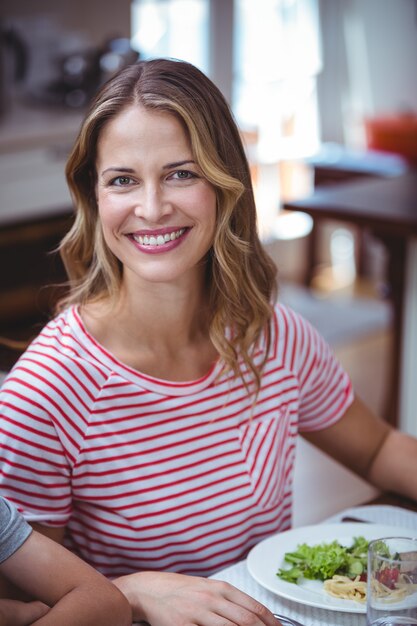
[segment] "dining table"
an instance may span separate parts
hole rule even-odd
[[[302,626],[366,626],[366,616],[364,606],[358,609],[359,612],[332,610],[292,600],[282,596],[268,589],[250,574],[247,558],[214,574],[211,578],[228,582],[254,598],[275,613],[297,621]],[[417,537],[417,507],[415,503],[399,497],[387,494],[379,496],[369,503],[344,509],[319,523],[318,527],[322,526],[324,532],[327,524],[340,525],[340,537],[344,535],[344,524],[357,520],[359,525],[367,526],[371,524],[385,525],[408,531],[409,536]],[[312,527],[305,527],[305,541],[308,542]],[[303,529],[298,529],[299,533],[303,533]],[[277,570],[280,565],[277,561]]]
[[[417,369],[417,169],[411,169],[401,175],[348,181],[340,184],[316,188],[313,193],[301,198],[283,202],[283,210],[304,212],[312,216],[314,221],[329,220],[343,222],[367,231],[383,243],[387,253],[386,283],[393,308],[393,326],[394,336],[391,368],[392,372],[390,400],[387,404],[385,418],[392,424],[413,435],[417,435],[417,395],[415,391],[415,373]]]
[[[274,613],[296,621],[302,626],[366,626],[366,615],[363,609],[358,613],[330,610],[304,604],[287,599],[267,589],[256,581],[248,570],[248,557],[213,574],[209,578],[227,582],[246,593],[268,608]],[[417,502],[400,495],[381,492],[365,503],[345,508],[313,525],[300,528],[299,532],[306,531],[305,539],[308,543],[310,528],[316,526],[326,528],[326,524],[340,524],[340,536],[344,534],[343,525],[347,522],[354,521],[365,524],[381,524],[406,529],[409,536],[417,537]],[[150,626],[143,622],[136,622],[131,626]]]

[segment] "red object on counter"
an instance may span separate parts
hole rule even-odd
[[[401,155],[414,165],[417,165],[417,114],[411,113],[402,114],[364,119],[367,145],[369,149],[393,153]]]

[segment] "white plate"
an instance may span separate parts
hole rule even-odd
[[[298,584],[290,583],[279,578],[275,573],[281,568],[290,567],[284,560],[284,553],[295,550],[300,543],[307,543],[311,545],[338,540],[342,545],[351,546],[355,536],[363,536],[369,540],[391,536],[412,537],[414,532],[400,527],[368,523],[334,523],[302,527],[280,533],[264,540],[252,548],[247,557],[247,566],[250,574],[259,584],[268,590],[280,596],[299,603],[335,611],[358,613],[366,613],[365,605],[354,601],[335,598],[326,593],[323,588],[323,581],[303,580]]]

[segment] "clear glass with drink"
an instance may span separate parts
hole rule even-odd
[[[369,545],[368,556],[367,609],[367,626],[412,626],[417,625],[417,538],[389,537],[371,541]]]

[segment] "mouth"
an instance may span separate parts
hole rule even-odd
[[[153,254],[167,252],[175,248],[180,245],[191,229],[187,227],[183,227],[173,230],[167,229],[151,232],[130,233],[128,236],[137,248],[146,253]]]
[[[187,228],[180,228],[180,229],[162,234],[161,233],[149,234],[133,234],[131,235],[134,241],[135,241],[142,246],[163,246],[168,243],[172,241],[178,240],[185,232]]]

